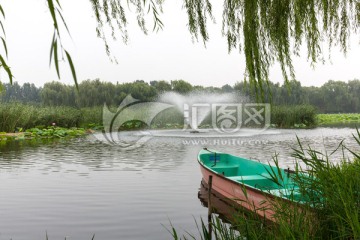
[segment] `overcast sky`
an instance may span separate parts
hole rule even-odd
[[[217,21],[217,25],[209,25],[210,40],[206,49],[201,41],[193,43],[186,25],[187,19],[186,14],[182,7],[182,1],[176,0],[167,0],[164,6],[164,13],[161,18],[165,25],[164,30],[157,33],[151,33],[152,27],[152,22],[148,21],[149,36],[142,34],[134,20],[136,15],[127,15],[131,23],[128,27],[130,38],[128,45],[124,45],[120,39],[116,42],[111,43],[113,55],[117,57],[119,64],[111,63],[105,52],[102,40],[96,37],[96,22],[92,12],[89,0],[61,0],[64,16],[70,29],[72,40],[68,38],[65,31],[62,32],[65,47],[70,51],[76,68],[79,80],[99,78],[103,81],[110,81],[114,83],[130,82],[139,79],[147,81],[156,80],[168,80],[183,79],[194,85],[213,86],[232,85],[243,79],[245,64],[244,57],[236,51],[228,55],[226,40],[221,35],[221,23],[222,1],[214,1],[214,13]],[[30,82],[40,86],[47,82],[58,79],[53,67],[49,68],[49,59],[50,45],[53,32],[51,18],[45,0],[3,0],[2,5],[6,14],[5,26],[9,55],[9,62],[16,80],[21,84],[25,82]],[[332,51],[332,62],[327,61],[326,65],[318,64],[315,69],[311,68],[305,53],[299,58],[295,58],[294,62],[297,78],[302,84],[307,86],[311,85],[320,86],[329,79],[346,81],[356,78],[360,79],[360,72],[359,61],[360,55],[359,36],[352,37],[351,49],[345,58],[338,48]],[[61,83],[74,83],[67,64],[61,64]],[[279,67],[275,66],[271,70],[271,80],[275,82],[283,82]],[[8,81],[5,73],[1,72],[2,82]]]

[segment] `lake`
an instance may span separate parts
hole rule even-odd
[[[272,130],[266,134],[252,136],[213,138],[208,138],[195,135],[191,137],[175,136],[164,134],[151,138],[140,147],[132,150],[125,150],[117,145],[110,145],[99,141],[91,135],[77,139],[48,141],[44,143],[37,141],[1,143],[0,152],[0,240],[34,240],[45,239],[46,231],[50,240],[59,239],[90,240],[95,233],[95,239],[105,240],[110,239],[172,239],[166,228],[170,228],[170,221],[182,234],[186,231],[198,233],[194,220],[207,217],[207,209],[202,206],[198,196],[201,179],[199,167],[196,159],[197,153],[204,146],[225,152],[265,162],[271,161],[272,155],[278,152],[281,167],[294,167],[294,160],[291,156],[292,148],[297,146],[296,136],[298,136],[305,146],[309,145],[313,148],[331,153],[343,139],[348,147],[358,151],[359,149],[352,137],[356,130],[345,128],[318,128],[310,130]],[[334,161],[338,161],[343,154],[339,152],[331,156]],[[134,139],[135,132],[130,132],[126,136]]]

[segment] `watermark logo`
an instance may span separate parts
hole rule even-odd
[[[184,103],[183,108],[184,114],[182,119],[177,119],[177,124],[184,123],[184,130],[177,130],[179,136],[190,137],[192,136],[188,134],[179,134],[183,132],[187,133],[198,132],[202,130],[196,131],[201,124],[207,123],[206,130],[201,137],[205,138],[221,137],[223,138],[230,135],[238,137],[246,135],[247,136],[258,134],[259,131],[267,129],[270,125],[270,104],[244,103],[194,103],[190,104]],[[116,145],[125,150],[138,148],[154,136],[151,131],[138,131],[124,136],[123,132],[119,131],[124,124],[128,122],[135,121],[143,123],[150,127],[156,115],[165,110],[174,107],[174,105],[160,102],[143,102],[128,95],[121,103],[117,109],[110,109],[105,103],[103,109],[102,120],[104,128],[102,134],[93,134],[97,139],[108,144]],[[250,127],[251,131],[241,129]],[[195,135],[192,137],[199,137],[201,135]],[[191,131],[189,132],[189,126]]]
[[[241,104],[212,104],[212,125],[215,130],[221,133],[233,133],[238,131],[241,127],[242,123]]]
[[[120,127],[125,123],[129,121],[140,121],[150,126],[151,123],[155,116],[166,109],[173,107],[173,105],[157,102],[142,102],[134,98],[129,94],[121,103],[115,112],[111,111],[108,106],[104,103],[102,118],[104,128],[102,136],[98,136],[97,139],[110,144],[115,144],[119,146],[124,149],[133,149],[139,147],[151,138],[152,136],[150,132],[144,132],[140,135],[131,141],[124,141],[121,136]]]
[[[266,103],[267,104],[262,104],[251,103],[247,104],[244,104],[244,113],[245,117],[244,122],[245,126],[250,127],[256,127],[265,129],[269,127],[271,123],[270,120],[270,104]]]
[[[182,141],[183,145],[188,146],[245,146],[249,147],[259,145],[268,145],[269,141],[268,140],[252,139],[231,138],[223,138],[209,139],[197,138],[194,138],[190,139],[183,139]]]
[[[270,104],[246,103],[247,104],[227,103],[214,103],[210,104],[204,103],[198,103],[191,106],[191,112],[188,104],[184,104],[184,119],[185,127],[189,126],[193,129],[198,129],[199,124],[203,123],[206,117],[211,116],[211,121],[212,129],[219,133],[236,133],[242,128],[254,128],[260,130],[266,130],[270,125]]]

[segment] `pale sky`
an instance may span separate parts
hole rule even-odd
[[[165,26],[163,31],[156,33],[151,32],[153,26],[151,16],[148,22],[149,35],[145,36],[139,29],[135,21],[135,15],[127,14],[130,21],[128,28],[130,39],[128,45],[124,45],[119,34],[119,40],[111,43],[113,55],[118,59],[119,64],[111,63],[105,52],[102,40],[96,37],[96,22],[92,12],[89,0],[61,0],[64,16],[70,29],[72,40],[67,36],[66,30],[62,32],[64,44],[71,54],[74,62],[79,80],[99,78],[103,81],[109,81],[115,83],[131,82],[140,79],[148,82],[152,80],[168,80],[183,79],[194,85],[213,86],[221,87],[226,84],[232,85],[243,79],[245,64],[244,57],[236,50],[228,55],[226,40],[221,34],[221,25],[222,1],[212,1],[217,25],[209,24],[210,39],[206,49],[201,41],[193,43],[186,26],[187,18],[185,11],[182,7],[182,1],[176,0],[168,0],[164,5],[164,14],[160,17]],[[2,5],[6,14],[5,25],[9,56],[9,62],[16,80],[21,84],[25,82],[30,82],[40,86],[47,82],[58,79],[53,66],[49,69],[49,56],[51,40],[53,32],[51,17],[46,5],[47,0],[3,0]],[[294,62],[297,78],[305,86],[313,85],[320,86],[328,80],[351,80],[356,78],[360,79],[360,73],[359,60],[360,56],[359,35],[352,37],[351,48],[346,58],[336,47],[332,53],[332,62],[327,61],[324,65],[318,64],[315,69],[311,68],[305,53],[299,58],[294,58]],[[69,84],[73,82],[67,63],[60,65],[61,71],[61,82]],[[270,79],[275,82],[283,82],[282,75],[278,66],[271,68]],[[6,74],[1,71],[1,81],[7,82]]]

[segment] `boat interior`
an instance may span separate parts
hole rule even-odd
[[[217,173],[231,180],[276,196],[285,198],[297,201],[301,201],[301,195],[298,186],[296,186],[290,173],[285,171],[284,169],[278,168],[252,160],[234,156],[229,154],[214,152],[203,150],[199,155],[199,160],[204,166]]]

